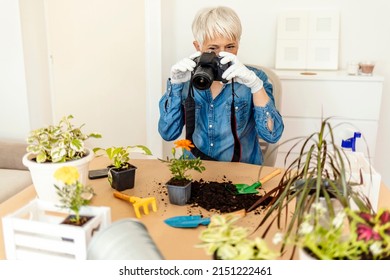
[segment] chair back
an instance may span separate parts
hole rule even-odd
[[[268,77],[269,81],[273,86],[273,93],[276,107],[280,112],[281,106],[282,84],[279,78],[275,72],[271,69],[267,67],[263,66],[255,65],[250,65],[250,66],[263,70]],[[277,143],[274,144],[268,143],[261,139],[259,139],[260,144],[263,154],[264,162],[263,160],[263,165],[268,166],[274,166],[276,162],[277,155],[278,149]]]

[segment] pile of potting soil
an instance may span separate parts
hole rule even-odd
[[[199,181],[193,181],[191,189],[191,199],[186,203],[192,205],[195,207],[199,206],[209,211],[216,211],[220,213],[228,213],[244,209],[248,210],[255,202],[261,198],[261,196],[257,194],[238,194],[235,185],[230,182],[216,182],[212,181],[208,182],[201,180]],[[258,206],[261,208],[267,204],[268,204],[269,200],[265,200],[264,204]]]

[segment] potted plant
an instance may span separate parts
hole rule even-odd
[[[108,180],[112,188],[121,191],[133,188],[135,183],[135,172],[137,167],[131,164],[130,163],[130,152],[135,149],[141,149],[145,155],[152,155],[151,151],[146,146],[140,145],[136,145],[134,146],[125,146],[115,147],[115,146],[104,149],[98,147],[93,149],[94,153],[98,156],[105,155],[110,159],[111,163],[108,167]]]
[[[305,215],[297,233],[291,241],[295,243],[300,249],[300,257],[327,260],[390,260],[390,210],[381,208],[378,212],[355,210],[348,207],[337,213],[332,219],[328,220],[327,215],[327,209],[320,204],[315,207],[316,211]]]
[[[334,217],[337,209],[346,207],[350,208],[352,204],[363,209],[367,209],[367,205],[361,199],[359,193],[355,191],[354,186],[360,185],[363,182],[353,182],[350,178],[348,172],[351,168],[350,163],[344,152],[334,140],[333,129],[328,118],[321,121],[321,126],[319,131],[313,133],[307,137],[299,138],[297,143],[295,143],[287,154],[286,159],[292,154],[292,151],[298,147],[299,152],[297,156],[285,170],[284,174],[277,186],[269,191],[255,203],[248,211],[250,211],[262,203],[267,199],[271,198],[266,210],[257,228],[258,229],[269,222],[264,232],[264,236],[268,233],[271,226],[276,222],[278,228],[284,227],[285,239],[289,239],[290,234],[296,234],[299,227],[303,222],[306,214],[312,207],[313,203],[321,203],[327,207],[329,217]],[[280,250],[284,252],[284,244]],[[293,141],[297,140],[295,138],[288,141]]]
[[[249,239],[249,232],[247,228],[235,225],[240,216],[231,213],[223,215],[213,215],[210,219],[210,223],[205,230],[201,231],[199,239],[203,242],[197,245],[198,248],[204,248],[208,255],[213,255],[214,259],[231,260],[270,260],[279,258],[279,253],[269,248],[269,247],[264,239],[257,237],[253,239]]]
[[[60,199],[60,207],[67,209],[74,214],[68,216],[64,223],[69,224],[73,224],[81,226],[87,222],[92,217],[84,216],[80,216],[80,211],[81,207],[89,204],[91,200],[95,193],[91,186],[82,184],[79,180],[80,175],[76,167],[70,166],[63,166],[55,171],[54,176],[57,182],[54,186]]]
[[[53,174],[59,167],[72,165],[76,167],[80,174],[80,180],[82,184],[87,184],[89,164],[94,155],[91,149],[85,147],[85,141],[90,138],[101,138],[101,134],[93,133],[86,134],[82,130],[84,125],[76,126],[72,123],[73,116],[69,115],[62,118],[57,125],[51,125],[31,131],[27,139],[27,152],[23,158],[23,164],[28,167],[31,173],[33,183],[39,198],[51,202],[58,203],[58,197],[55,191],[52,187],[54,182]]]
[[[72,166],[63,166],[54,171],[55,183],[52,187],[60,199],[58,205],[50,202],[39,199],[34,199],[13,213],[3,218],[4,239],[6,244],[7,259],[48,259],[52,258],[59,259],[86,259],[87,255],[87,247],[95,232],[103,229],[111,223],[111,211],[110,207],[98,206],[89,206],[90,202],[94,195],[93,187],[82,184],[79,179],[80,175],[77,168]]]
[[[194,170],[201,173],[205,170],[202,160],[199,158],[189,158],[189,156],[185,154],[184,150],[190,151],[190,148],[194,146],[191,141],[186,139],[178,140],[174,142],[175,147],[171,151],[173,157],[160,161],[167,163],[172,176],[166,184],[168,190],[168,194],[170,203],[178,205],[185,205],[190,198],[191,194],[191,185],[192,179],[187,171]],[[177,157],[177,149],[181,149],[182,153],[181,155]]]

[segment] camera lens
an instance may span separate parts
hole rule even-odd
[[[198,66],[195,71],[192,78],[192,82],[193,86],[200,90],[204,90],[210,88],[210,87],[214,80],[213,69],[209,67],[204,67]]]

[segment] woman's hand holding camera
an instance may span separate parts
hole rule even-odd
[[[194,59],[200,56],[201,52],[198,51],[187,58],[185,58],[179,61],[179,62],[172,66],[171,71],[171,83],[174,84],[178,84],[183,83],[189,81],[191,77],[191,73],[194,69],[196,65],[196,63]]]
[[[238,82],[245,85],[250,88],[252,93],[258,92],[263,86],[263,81],[259,78],[258,78],[254,72],[250,70],[242,63],[238,60],[237,56],[231,53],[227,52],[219,52],[219,56],[223,57],[220,62],[222,64],[226,64],[230,62],[232,64],[229,68],[225,70],[222,76],[223,79],[230,80],[234,78]]]

